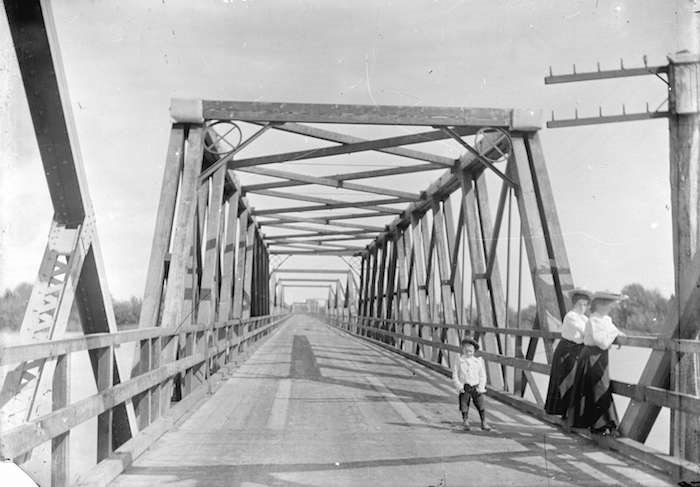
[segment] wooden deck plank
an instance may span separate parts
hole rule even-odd
[[[598,472],[622,485],[634,485],[636,478],[658,485],[672,485],[664,475],[617,453],[607,452],[601,461],[595,454],[601,450],[583,438],[568,436],[550,424],[533,425],[523,421],[519,411],[490,397],[486,400],[497,430],[493,432],[462,432],[452,386],[447,378],[372,344],[347,335],[313,318],[296,316],[256,351],[205,404],[176,429],[166,434],[111,485],[122,487],[166,484],[171,486],[202,485],[437,485],[443,480],[449,485],[463,485],[466,478],[475,485],[596,485]],[[277,409],[285,401],[286,412]],[[476,412],[470,418],[476,425]]]

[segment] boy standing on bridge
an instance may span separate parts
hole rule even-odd
[[[483,359],[474,355],[479,346],[478,342],[471,338],[465,338],[461,340],[461,353],[457,356],[452,369],[452,379],[459,395],[459,406],[463,421],[464,430],[470,430],[468,419],[468,413],[470,402],[473,400],[475,406],[480,415],[481,423],[481,429],[490,432],[491,428],[486,421],[483,397],[486,391],[486,376],[485,365]]]

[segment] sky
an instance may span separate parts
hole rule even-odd
[[[453,0],[324,2],[319,0],[277,1],[248,0],[156,1],[73,0],[52,2],[85,171],[95,211],[109,287],[115,298],[123,299],[143,292],[170,124],[168,109],[171,97],[256,101],[540,108],[561,118],[596,115],[599,106],[607,114],[643,111],[647,101],[653,110],[666,99],[665,85],[654,76],[553,86],[542,83],[550,65],[555,74],[589,70],[617,68],[621,57],[627,67],[641,66],[645,54],[650,65],[665,64],[667,54],[698,45],[691,19],[699,4],[690,0],[480,1]],[[540,131],[575,283],[596,289],[616,290],[635,281],[670,295],[673,291],[671,224],[667,120],[660,120]],[[4,15],[0,15],[0,138],[0,290],[35,279],[53,212]],[[417,192],[439,175],[418,174],[401,182]],[[274,152],[287,143],[261,140],[256,150]],[[293,297],[325,296],[325,291],[299,290]],[[314,259],[314,265],[341,266],[331,258]],[[290,267],[308,263],[293,257]],[[311,174],[318,170],[308,165],[304,170]]]

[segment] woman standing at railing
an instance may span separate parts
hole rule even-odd
[[[545,406],[545,411],[549,414],[553,414],[565,416],[568,405],[571,401],[571,392],[574,381],[577,360],[583,346],[584,333],[587,320],[586,314],[591,298],[591,292],[578,288],[571,291],[570,296],[574,307],[564,316],[561,332],[561,339],[556,347],[552,357],[550,377]]]
[[[577,364],[572,392],[572,398],[567,413],[567,421],[570,426],[590,428],[592,432],[607,435],[615,433],[619,420],[613,400],[608,367],[609,361],[608,350],[623,333],[619,331],[610,318],[609,314],[613,304],[625,298],[621,295],[604,292],[598,292],[593,295],[591,303],[591,314],[586,324],[583,340],[584,345]]]

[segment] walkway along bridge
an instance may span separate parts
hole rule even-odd
[[[645,70],[669,77],[669,113],[676,297],[672,313],[661,337],[625,337],[622,345],[652,350],[637,383],[613,382],[615,395],[630,399],[620,424],[624,437],[615,439],[566,430],[542,411],[541,377],[549,373],[549,361],[573,281],[540,142],[538,113],[530,110],[173,100],[171,132],[138,330],[117,331],[48,1],[27,0],[4,3],[54,209],[48,240],[21,328],[22,344],[0,348],[3,379],[0,395],[0,453],[40,476],[40,463],[50,464],[50,485],[157,485],[321,485],[336,484],[457,485],[626,484],[663,485],[700,480],[698,369],[700,295],[698,161],[700,132],[697,55],[677,55],[665,66]],[[489,410],[497,432],[458,432],[453,393],[445,378],[461,336],[468,332],[479,334],[488,374]],[[392,167],[324,176],[301,174],[288,169],[301,161],[351,155],[402,162]],[[298,285],[328,288],[327,306],[320,315],[291,315],[285,307],[284,290]],[[421,193],[355,182],[433,171],[444,172]],[[319,141],[298,150],[242,156],[243,149],[268,147],[257,140],[281,135]],[[671,410],[669,451],[660,451],[644,444],[663,407]],[[331,269],[283,267],[290,255],[338,257],[347,266]],[[76,442],[84,424],[93,424],[92,469],[70,473],[83,446]],[[78,356],[87,351],[95,392],[72,400],[75,382],[87,382],[86,367],[75,368]],[[255,209],[248,199],[259,196],[305,202],[304,206]],[[335,200],[279,188],[330,187],[339,193]],[[327,128],[329,124],[351,125],[386,137],[363,138]],[[520,302],[530,294],[537,306],[533,325],[525,326]],[[65,333],[72,306],[77,306],[83,333],[78,338]],[[236,175],[244,172],[273,181],[242,185]],[[439,154],[444,142],[464,152],[457,158]],[[359,193],[379,195],[370,200],[353,197]]]

